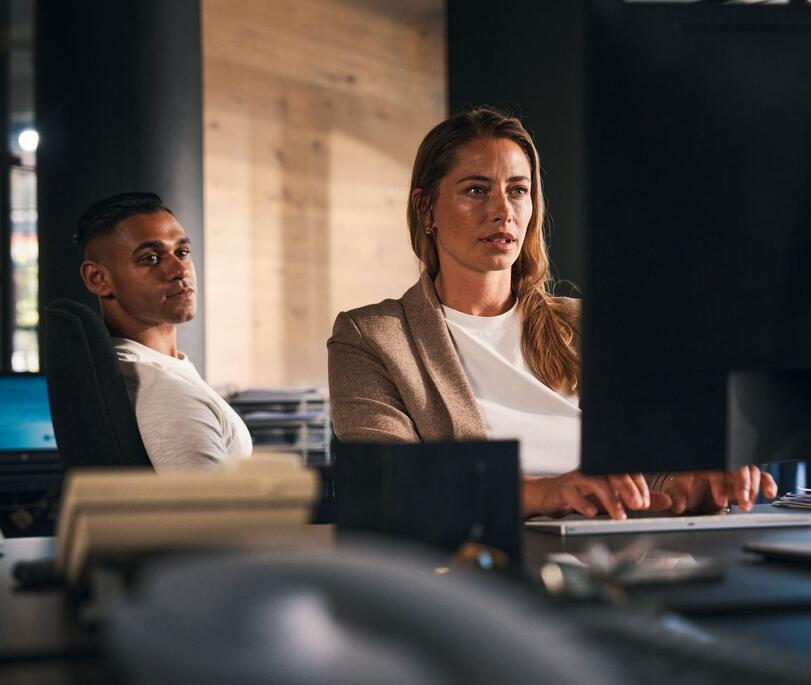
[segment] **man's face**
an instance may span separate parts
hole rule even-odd
[[[182,323],[193,319],[196,309],[196,276],[191,254],[191,244],[183,228],[170,213],[162,211],[150,214],[138,214],[121,221],[112,233],[95,238],[88,246],[87,257],[98,264],[100,280],[97,288],[91,288],[108,305],[117,309],[117,316],[140,327]]]

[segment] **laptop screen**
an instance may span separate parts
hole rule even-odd
[[[0,457],[5,454],[24,452],[51,452],[56,450],[56,446],[50,411],[45,377],[41,375],[18,374],[20,375],[0,375]]]

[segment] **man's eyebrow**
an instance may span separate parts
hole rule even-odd
[[[488,182],[492,182],[492,179],[490,177],[481,175],[470,175],[456,181],[456,184],[472,181]],[[517,176],[514,176],[507,179],[508,182],[515,182],[522,181],[529,182],[530,180],[528,177],[521,175]]]
[[[137,245],[132,254],[134,254],[144,249],[149,248],[159,250],[164,248],[164,243],[161,241],[154,240],[156,241],[145,241]],[[191,242],[188,236],[184,236],[175,242],[175,246],[191,244]]]
[[[160,241],[154,240],[156,241],[146,241],[139,244],[136,247],[133,251],[133,254],[138,252],[141,250],[148,248],[159,250],[163,248],[163,243]]]

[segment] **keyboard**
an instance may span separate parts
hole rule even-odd
[[[751,513],[735,512],[707,515],[659,516],[653,517],[630,517],[625,520],[614,520],[604,516],[589,518],[578,516],[570,516],[559,519],[540,517],[527,520],[525,524],[527,528],[545,533],[562,536],[596,535],[630,533],[652,533],[695,530],[714,530],[775,527],[796,527],[811,526],[811,513]]]

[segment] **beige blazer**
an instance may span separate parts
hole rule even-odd
[[[404,442],[487,439],[486,428],[449,333],[433,283],[428,274],[424,274],[399,300],[388,299],[379,303],[340,313],[335,321],[332,338],[328,339],[330,400],[334,432],[341,441]]]

